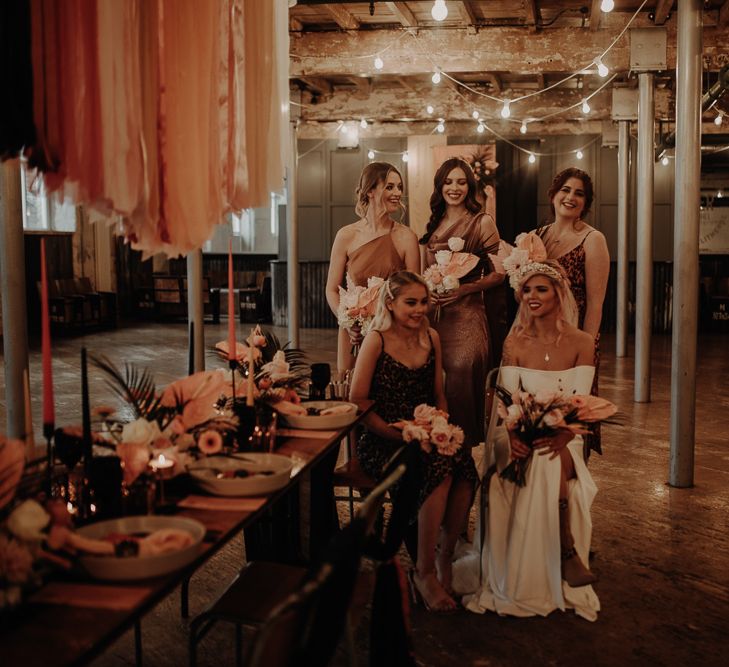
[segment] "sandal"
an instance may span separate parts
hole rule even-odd
[[[457,611],[457,603],[453,599],[442,587],[436,576],[435,571],[430,572],[421,578],[414,569],[408,572],[408,578],[412,602],[415,605],[422,603],[428,612],[440,614],[451,614]],[[435,599],[429,600],[423,593],[424,587],[422,582],[430,577],[433,578],[440,589],[440,595],[436,595]]]

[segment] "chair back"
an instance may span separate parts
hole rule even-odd
[[[323,666],[329,664],[344,630],[347,614],[367,537],[373,530],[387,491],[400,479],[405,471],[405,465],[396,465],[377,486],[360,507],[353,521],[338,533],[329,544],[322,563],[313,570],[299,591],[290,596],[274,609],[254,640],[246,664],[252,667],[281,667],[290,665]]]
[[[495,389],[499,381],[501,366],[492,369],[487,375],[485,380],[484,441],[485,445],[483,458],[480,473],[482,477],[486,472],[495,462],[493,443],[494,434],[499,421],[497,413],[497,406],[498,402],[495,393]]]

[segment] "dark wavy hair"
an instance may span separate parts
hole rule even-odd
[[[461,168],[466,176],[468,191],[464,203],[467,210],[474,214],[481,212],[483,208],[476,195],[478,191],[478,185],[472,169],[468,163],[461,158],[455,157],[443,162],[436,172],[434,178],[434,189],[430,199],[431,215],[426,227],[426,231],[418,242],[423,245],[427,243],[443,217],[446,209],[446,203],[442,193],[446,178],[451,171],[456,168]]]
[[[555,210],[552,202],[554,197],[569,178],[576,178],[582,181],[585,195],[585,205],[581,215],[585,216],[589,214],[594,197],[594,190],[592,181],[589,175],[584,171],[575,167],[571,167],[563,170],[555,176],[547,193],[548,195],[550,208],[553,220],[556,216]]]

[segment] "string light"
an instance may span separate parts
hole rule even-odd
[[[369,159],[371,160],[375,158],[375,154],[373,150],[370,149],[367,154],[368,158]]]
[[[443,120],[439,118],[439,122],[437,126],[436,125],[436,130],[440,133],[444,133],[445,131],[445,125]]]
[[[445,0],[434,0],[433,6],[431,10],[431,15],[433,19],[440,22],[444,20],[448,15],[448,10],[446,5]]]
[[[576,158],[580,161],[583,157],[583,153],[581,150],[577,150],[576,154]]]
[[[530,153],[528,158],[528,162],[533,165],[536,161],[536,156],[532,153]]]
[[[362,129],[366,129],[368,125],[367,121],[363,118],[360,121],[360,126]]]
[[[607,66],[602,62],[601,57],[597,57],[594,61],[594,63],[597,67],[599,76],[605,78],[609,74],[609,70]]]
[[[482,133],[486,130],[485,129],[482,123],[479,122],[477,126],[477,131],[478,133]]]
[[[589,104],[587,99],[584,99],[582,105],[581,109],[584,114],[589,114],[591,108]]]
[[[509,118],[511,114],[510,107],[510,101],[508,100],[504,100],[503,102],[503,106],[501,110],[500,114],[502,118]]]
[[[476,120],[478,120],[480,115],[479,112],[480,111],[474,110],[472,113],[472,118]]]
[[[433,74],[431,78],[433,84],[439,84],[441,80],[441,75],[440,73],[437,69]]]
[[[408,152],[404,152],[402,155],[402,161],[406,163],[409,161],[409,157]]]
[[[717,191],[716,197],[721,199],[722,197],[723,199],[723,194],[721,190]]]
[[[522,121],[520,128],[520,133],[522,134],[526,134],[527,132],[527,123],[526,121]]]
[[[426,112],[429,114],[427,115],[432,115],[434,111],[434,107],[431,105],[427,105],[426,110]]]
[[[723,114],[719,113],[715,118],[714,121],[715,125],[720,126],[722,126],[721,125],[723,121]]]
[[[602,12],[607,13],[611,12],[614,8],[614,1],[612,0],[602,0],[600,8]]]
[[[663,166],[667,166],[669,163],[669,158],[666,156],[664,156],[661,161],[661,162]]]
[[[384,62],[380,56],[377,56],[374,60],[374,65],[375,69],[380,70],[382,70],[384,66]]]

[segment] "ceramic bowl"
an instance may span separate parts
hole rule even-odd
[[[289,482],[293,465],[290,458],[282,455],[266,453],[243,453],[229,457],[212,456],[197,460],[190,468],[190,475],[198,486],[211,494],[221,496],[256,496],[268,494],[281,488]],[[224,472],[241,470],[249,474],[245,477],[221,477]]]
[[[341,428],[350,424],[356,420],[358,410],[356,404],[342,401],[306,401],[301,403],[301,407],[323,409],[343,405],[352,407],[349,412],[331,415],[281,415],[288,425],[294,428],[320,430],[331,430]]]

